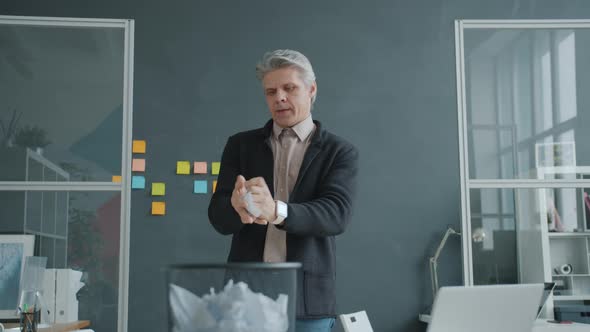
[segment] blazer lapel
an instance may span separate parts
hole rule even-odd
[[[305,175],[311,164],[321,150],[322,148],[322,142],[324,134],[321,123],[319,121],[313,120],[316,125],[316,131],[308,148],[304,156],[299,172],[296,183],[294,187],[293,192],[294,194],[298,187],[301,180]]]
[[[297,188],[301,179],[304,177],[309,167],[315,158],[321,150],[321,146],[318,141],[313,144],[310,144],[305,154],[299,171],[298,178],[295,185],[295,188]]]
[[[266,137],[264,140],[264,144],[260,145],[262,150],[261,153],[261,160],[260,165],[263,176],[266,180],[269,190],[274,197],[274,158],[272,150],[271,141],[271,137]]]

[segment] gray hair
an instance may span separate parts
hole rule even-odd
[[[256,66],[256,75],[259,80],[262,80],[266,74],[277,69],[289,67],[295,67],[301,74],[302,79],[307,86],[311,86],[316,79],[311,63],[303,54],[297,51],[288,49],[282,50],[278,49],[264,54],[262,59]],[[312,98],[311,102],[312,106],[315,101],[317,93]]]

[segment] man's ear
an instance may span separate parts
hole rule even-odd
[[[314,97],[317,93],[317,84],[315,80],[310,87],[310,97]]]

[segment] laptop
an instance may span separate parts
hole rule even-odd
[[[544,284],[519,284],[517,285],[497,285],[462,287],[442,287],[437,294],[432,311],[431,320],[427,332],[516,332],[531,331],[539,311],[539,307],[544,290]]]

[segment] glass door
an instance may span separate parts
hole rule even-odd
[[[57,294],[47,294],[48,307],[54,311],[43,318],[48,324],[86,319],[94,331],[125,331],[127,314],[129,213],[129,174],[132,120],[133,20],[123,20],[0,16],[0,239],[7,234],[26,234],[35,236],[34,255],[48,257],[47,268],[79,271],[81,275],[57,276],[58,282],[82,281],[84,285],[78,292],[67,290]],[[13,318],[17,303],[6,297],[0,309],[4,319]],[[65,311],[55,305],[55,298],[68,301],[69,305]],[[122,181],[114,181],[113,176],[122,176]]]
[[[583,193],[590,183],[584,173],[590,163],[590,97],[587,92],[590,87],[590,21],[576,20],[496,20],[458,20],[456,26],[457,87],[462,199],[464,279],[466,285],[533,283],[554,281],[558,283],[557,294],[560,300],[590,300],[590,276],[587,244],[590,234],[586,216]],[[574,269],[565,276],[560,268],[567,264]]]

